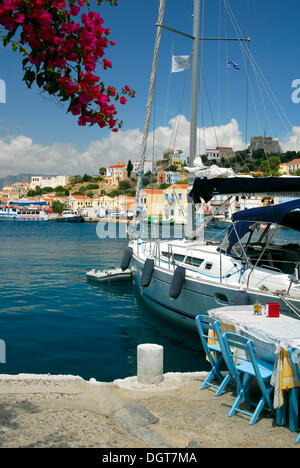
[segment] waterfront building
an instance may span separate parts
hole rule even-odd
[[[188,200],[188,194],[187,190],[188,186],[187,184],[174,184],[163,191],[163,215],[162,219],[166,221],[173,219],[176,223],[180,223],[182,224],[186,223],[186,219]]]
[[[143,213],[145,217],[150,217],[156,219],[161,219],[162,217],[163,193],[163,191],[158,189],[150,189],[144,188],[139,195],[139,203],[142,208]]]
[[[66,202],[70,208],[72,210],[76,212],[77,212],[84,208],[91,207],[92,205],[92,199],[88,197],[85,195],[77,195],[73,194],[75,195],[70,195],[66,198]]]
[[[99,195],[92,198],[92,207],[89,211],[94,210],[94,217],[117,217],[125,218],[129,216],[133,216],[133,213],[135,201],[135,197],[124,195],[120,195],[116,197],[110,197],[106,195]],[[86,210],[84,210],[83,213],[84,214]]]

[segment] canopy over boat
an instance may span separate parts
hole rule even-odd
[[[300,208],[300,199],[294,200],[276,205],[273,205],[265,207],[253,208],[248,210],[238,211],[233,214],[232,219],[234,221],[239,221],[243,220],[248,221],[263,222],[274,223],[294,229],[300,231],[300,211],[293,211]]]
[[[216,195],[226,194],[231,195],[258,194],[266,196],[280,196],[300,197],[300,177],[280,176],[282,177],[262,177],[258,178],[250,177],[240,177],[218,178],[207,179],[206,177],[202,178],[197,177],[194,181],[192,190],[190,192],[189,196],[193,198],[194,203],[201,203],[201,197],[206,203]]]
[[[262,207],[239,211],[233,214],[232,219],[236,223],[229,228],[226,238],[222,242],[218,250],[223,253],[230,254],[234,246],[251,228],[256,222],[273,223],[296,230],[300,232],[300,199],[296,199],[291,201],[272,206]]]

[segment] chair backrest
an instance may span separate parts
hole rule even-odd
[[[289,348],[289,354],[297,380],[300,387],[300,349],[298,348]]]
[[[213,340],[214,344],[220,344],[221,350],[224,345],[222,340],[222,336],[220,324],[218,320],[213,318],[208,315],[197,315],[195,318],[199,334],[204,350],[210,361],[213,359],[212,354],[209,348],[208,340]],[[215,332],[209,336],[209,330]]]
[[[241,380],[240,375],[237,369],[235,361],[237,360],[251,363],[253,367],[258,380],[260,385],[263,382],[256,358],[256,352],[253,340],[245,336],[229,332],[223,333],[223,340],[228,362],[230,363],[230,370],[233,374],[239,388],[241,388]],[[238,353],[237,349],[238,350],[242,350],[244,353]]]

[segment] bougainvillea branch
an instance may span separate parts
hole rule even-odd
[[[11,44],[14,51],[20,51],[24,57],[22,64],[24,72],[23,79],[29,88],[35,83],[47,93],[69,103],[68,109],[74,116],[78,116],[78,124],[82,126],[95,124],[102,128],[107,126],[116,132],[123,123],[117,119],[116,101],[124,105],[128,97],[134,97],[135,93],[127,84],[119,91],[112,85],[106,86],[96,71],[97,64],[104,70],[112,68],[112,63],[105,56],[106,49],[110,46],[114,46],[115,42],[109,39],[110,30],[103,25],[103,20],[99,13],[86,9],[87,13],[81,11],[83,7],[89,7],[89,0],[3,0],[0,5],[0,23],[6,30],[2,37],[4,46]],[[107,0],[111,5],[116,5],[116,0]],[[99,5],[103,0],[97,0]]]

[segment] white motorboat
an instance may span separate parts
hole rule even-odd
[[[192,79],[190,149],[190,167],[186,169],[193,187],[189,194],[191,203],[189,222],[189,230],[185,239],[165,241],[142,237],[137,228],[140,222],[139,215],[142,211],[139,201],[142,188],[143,171],[156,72],[157,61],[165,4],[165,0],[160,0],[158,26],[141,152],[136,201],[136,215],[129,230],[131,239],[122,259],[121,266],[125,271],[131,264],[133,278],[137,291],[145,302],[162,315],[184,326],[195,328],[195,316],[200,313],[207,313],[208,309],[235,304],[254,304],[258,300],[265,302],[280,302],[282,312],[299,314],[300,304],[300,280],[299,276],[300,250],[299,228],[300,224],[300,204],[299,200],[286,204],[264,208],[251,209],[234,213],[231,226],[225,239],[220,243],[205,242],[199,238],[200,231],[204,229],[210,218],[196,231],[193,225],[194,215],[194,206],[199,209],[203,200],[206,204],[215,195],[227,195],[224,205],[235,195],[247,195],[275,196],[279,194],[289,196],[300,197],[300,177],[240,177],[235,175],[232,170],[211,166],[206,168],[196,156],[197,117],[198,55],[200,38],[199,32],[200,18],[200,0],[194,0],[193,36]],[[299,240],[286,246],[273,243],[277,229],[270,229],[273,224],[287,228],[294,228]],[[267,228],[263,230],[256,230],[260,222],[267,223]],[[219,215],[220,210],[214,212],[214,216]]]
[[[100,282],[115,282],[130,281],[132,278],[132,269],[130,268],[126,269],[125,271],[120,268],[115,267],[115,268],[103,270],[99,270],[93,269],[87,271],[86,274],[87,278],[90,279]]]
[[[60,216],[56,218],[55,217],[55,221],[60,222],[66,222],[77,223],[84,222],[83,216],[77,214],[71,210],[64,210]]]

